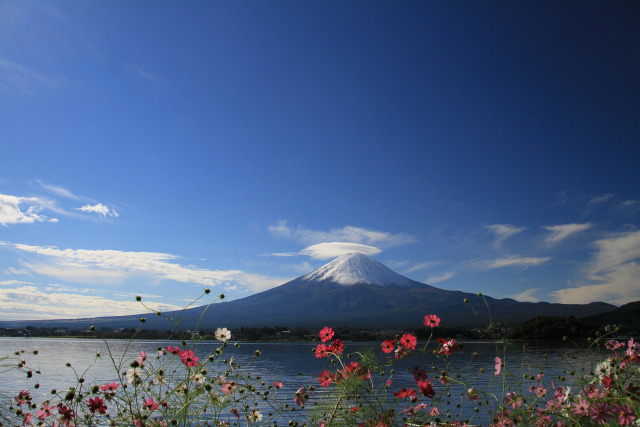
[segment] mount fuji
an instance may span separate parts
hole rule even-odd
[[[426,314],[437,314],[447,327],[485,327],[489,321],[484,301],[476,294],[441,289],[412,280],[393,271],[384,265],[361,253],[344,255],[309,273],[272,289],[233,301],[213,304],[202,316],[203,307],[197,307],[174,313],[164,313],[169,316],[180,316],[180,323],[183,328],[194,328],[201,316],[200,329],[213,328],[221,326],[236,328],[242,326],[295,326],[318,327],[327,325],[361,327],[365,328],[420,327]],[[511,299],[497,299],[485,296],[492,320],[514,324],[539,316],[569,316],[582,317],[612,311],[617,307],[600,301],[584,305],[521,302]],[[120,316],[88,319],[58,320],[25,322],[0,322],[3,326],[15,327],[19,324],[50,326],[84,327],[91,325],[119,328],[137,326],[140,316]],[[145,327],[164,330],[169,328],[167,321],[155,316],[144,315],[148,318]],[[465,298],[481,315],[476,314],[465,302]]]

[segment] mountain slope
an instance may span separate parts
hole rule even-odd
[[[425,314],[437,314],[447,326],[486,327],[489,319],[484,301],[476,294],[445,290],[414,281],[398,274],[376,261],[362,254],[351,254],[342,256],[312,272],[272,289],[238,300],[214,304],[202,317],[199,329],[220,327],[259,326],[297,326],[318,327],[326,325],[375,328],[420,327]],[[605,302],[582,305],[518,302],[511,299],[497,299],[485,297],[490,309],[492,320],[513,324],[538,316],[571,316],[580,317],[611,311],[616,307]],[[97,326],[126,327],[137,326],[140,316],[124,316],[107,318],[27,322],[21,324],[78,327]],[[203,307],[196,307],[180,313],[166,313],[174,317],[181,316],[181,327],[194,328],[202,314]],[[170,329],[168,323],[152,314],[146,314],[147,321],[144,327],[158,329]],[[474,307],[481,315],[475,314],[469,305]],[[466,298],[470,304],[463,303]]]

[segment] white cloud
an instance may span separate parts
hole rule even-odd
[[[194,283],[207,286],[226,285],[231,281],[254,291],[261,291],[285,283],[286,279],[249,273],[238,270],[217,270],[199,269],[193,266],[185,266],[174,262],[181,257],[172,254],[153,252],[132,252],[113,250],[80,250],[66,249],[62,250],[54,247],[48,247],[3,243],[25,252],[41,255],[48,258],[50,262],[39,262],[23,261],[23,266],[36,273],[76,282],[89,282],[106,284],[116,282],[139,275],[151,276],[156,281],[169,280],[186,283]]]
[[[25,320],[77,318],[114,316],[138,314],[146,311],[139,302],[115,300],[97,296],[92,296],[80,293],[74,293],[43,291],[33,286],[23,286],[18,288],[6,289],[0,289],[0,311],[4,320]],[[163,311],[179,310],[183,307],[152,301],[145,301],[146,305],[154,310]]]
[[[582,285],[555,291],[552,294],[558,302],[567,303],[586,303],[594,301],[604,301],[616,304],[622,304],[633,301],[640,300],[640,283],[638,279],[640,275],[640,266],[637,261],[640,257],[640,231],[634,231],[595,241],[595,245],[599,250],[586,269],[588,280],[596,283],[587,283]]]
[[[118,217],[119,215],[114,209],[110,209],[106,206],[100,203],[94,205],[86,205],[77,209],[81,211],[86,212],[96,213],[104,217],[108,216],[113,217]]]
[[[533,295],[539,291],[539,288],[530,288],[532,289],[528,289],[521,293],[509,296],[509,297],[518,301],[525,302],[539,302],[540,300],[536,297]]]
[[[312,230],[299,226],[295,228],[289,227],[286,221],[279,221],[277,225],[268,227],[271,234],[276,237],[290,239],[294,240],[307,245],[328,242],[341,242],[358,243],[366,245],[374,245],[382,247],[388,247],[402,245],[418,241],[415,237],[407,234],[402,233],[396,234],[357,227],[348,226],[338,229],[333,229],[329,231],[320,231]]]
[[[602,239],[595,242],[599,250],[591,269],[592,274],[597,274],[601,272],[609,270],[630,261],[640,258],[640,231],[634,231],[615,236],[607,239]]]
[[[494,246],[497,248],[501,247],[504,242],[509,238],[514,235],[523,232],[527,228],[517,227],[507,224],[496,224],[485,227],[491,231],[495,236]]]
[[[350,253],[359,252],[368,255],[374,255],[379,253],[382,251],[375,247],[356,243],[336,242],[326,242],[310,246],[300,251],[300,254],[309,256],[315,259],[332,259]]]
[[[16,280],[3,280],[5,281],[0,281],[0,286],[10,286],[23,285],[32,284],[31,282]]]
[[[428,284],[433,284],[445,281],[450,279],[456,275],[452,272],[448,272],[441,275],[433,276],[430,277],[424,282]]]
[[[548,261],[551,257],[528,257],[510,256],[506,257],[497,259],[479,263],[478,266],[483,270],[489,270],[508,267],[521,267],[525,268],[533,266],[537,266],[543,264]]]
[[[544,240],[548,244],[556,244],[560,242],[570,236],[576,233],[588,230],[592,227],[592,223],[578,224],[572,223],[574,224],[570,224],[551,226],[542,227],[552,233]]]
[[[0,194],[0,223],[4,226],[11,224],[24,224],[47,221],[48,217],[40,214],[44,204],[42,199],[35,198],[26,198]]]

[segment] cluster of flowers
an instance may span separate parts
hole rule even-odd
[[[68,392],[59,393],[53,389],[51,393],[54,397],[36,404],[29,390],[23,390],[14,397],[11,411],[18,418],[8,419],[0,408],[0,426],[3,419],[12,425],[66,427],[81,425],[104,425],[169,426],[180,418],[189,419],[195,413],[199,418],[207,410],[215,426],[228,426],[233,419],[239,420],[242,416],[248,425],[260,422],[263,416],[256,402],[258,398],[252,400],[245,391],[257,390],[252,385],[241,386],[242,378],[236,367],[233,357],[225,371],[217,370],[213,376],[207,372],[207,365],[222,354],[222,350],[231,335],[227,328],[219,328],[214,335],[224,344],[213,353],[202,359],[192,350],[169,345],[159,349],[152,359],[146,351],[140,351],[118,382],[113,382],[86,387],[84,379],[80,378],[77,388],[71,387]],[[276,381],[270,388],[282,389],[282,383]]]
[[[512,391],[506,394],[502,408],[495,414],[495,426],[513,426],[522,425],[525,419],[536,419],[536,426],[562,426],[616,423],[623,426],[630,425],[638,425],[637,415],[640,404],[640,389],[638,381],[640,377],[640,344],[631,339],[626,344],[626,352],[618,354],[618,350],[624,349],[626,343],[613,340],[606,341],[606,347],[614,352],[614,356],[608,358],[598,364],[595,370],[580,387],[576,395],[570,386],[556,386],[553,380],[549,389],[543,385],[544,373],[532,378],[534,382],[528,390],[533,394],[533,400]]]

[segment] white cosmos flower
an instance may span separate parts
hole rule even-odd
[[[127,370],[126,375],[128,382],[133,385],[137,386],[143,383],[141,376],[142,371],[141,368],[137,367],[135,368],[131,368]]]
[[[251,421],[256,422],[262,420],[263,417],[259,410],[260,409],[255,409],[251,412],[250,417]]]
[[[231,334],[229,330],[226,328],[218,328],[215,333],[216,340],[223,341],[223,342],[228,340],[231,338]]]

